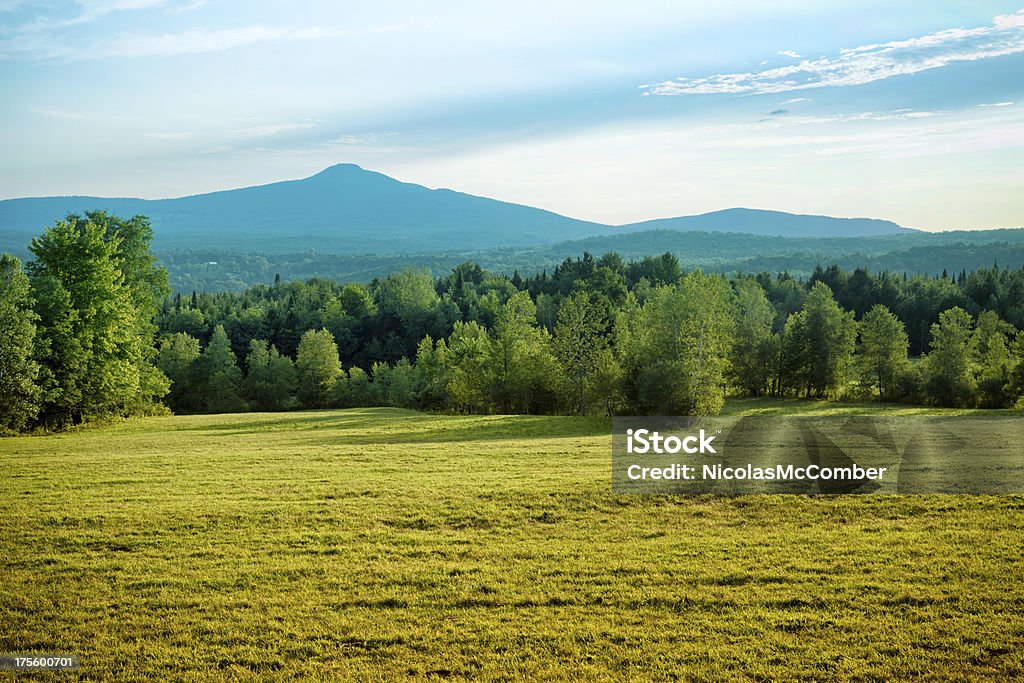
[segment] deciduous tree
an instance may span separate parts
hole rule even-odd
[[[587,411],[587,399],[593,375],[597,368],[596,360],[608,344],[607,335],[607,324],[602,307],[595,305],[585,291],[578,291],[563,300],[559,308],[554,333],[554,351],[571,388],[572,400],[575,404],[577,413],[583,416]]]
[[[860,338],[856,357],[858,372],[862,385],[877,389],[879,398],[883,400],[891,400],[899,398],[897,389],[899,378],[904,374],[909,363],[907,355],[909,342],[904,325],[889,309],[880,304],[876,304],[863,317],[860,323]]]
[[[41,392],[38,383],[40,368],[33,356],[37,315],[34,311],[29,282],[21,267],[20,260],[5,252],[0,258],[0,432],[21,430],[36,417],[40,408]]]
[[[325,329],[319,330],[307,330],[301,337],[297,351],[296,368],[298,376],[298,400],[302,406],[312,408],[329,406],[335,385],[341,372],[337,346],[331,333]]]
[[[975,387],[974,378],[972,318],[966,311],[957,306],[941,312],[938,323],[931,326],[931,349],[922,361],[927,391],[933,402],[947,407],[968,406],[973,404]]]

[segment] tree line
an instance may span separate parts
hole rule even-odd
[[[29,246],[34,258],[24,267],[8,254],[0,262],[0,326],[6,332],[0,352],[0,403],[4,429],[72,424],[104,415],[154,412],[165,404],[179,413],[386,405],[442,411],[520,413],[716,414],[729,394],[900,401],[948,406],[1009,407],[1024,394],[1024,287],[1024,270],[992,267],[933,278],[818,267],[805,281],[780,273],[722,275],[683,271],[672,253],[627,262],[615,253],[568,258],[551,271],[525,277],[490,273],[469,262],[436,279],[426,270],[406,270],[366,284],[339,284],[323,278],[255,286],[243,291],[170,296],[165,273],[148,250],[153,233],[144,217],[122,220],[100,212],[60,220]]]
[[[1024,267],[1024,230],[923,233],[846,238],[775,237],[734,233],[715,233],[657,230],[595,237],[552,245],[494,249],[470,252],[385,254],[327,253],[311,250],[300,253],[277,253],[263,245],[258,254],[212,249],[157,249],[157,256],[170,273],[170,285],[174,292],[242,290],[254,284],[271,282],[277,272],[288,281],[327,276],[342,282],[364,282],[408,268],[429,268],[434,273],[445,273],[468,259],[493,272],[538,272],[555,268],[568,254],[617,252],[627,259],[639,259],[648,254],[671,252],[679,256],[684,269],[702,268],[707,272],[787,272],[806,279],[818,262],[836,263],[852,272],[857,266],[876,271],[940,274],[944,267],[951,272],[972,271],[991,265],[995,259],[1011,268]],[[0,248],[12,243],[0,236]]]
[[[159,361],[184,394],[180,401],[171,393],[175,409],[216,411],[246,404],[268,408],[384,405],[476,412],[716,412],[729,392],[751,395],[838,397],[962,406],[1007,407],[1020,397],[1024,339],[1002,315],[1020,319],[1024,272],[995,268],[934,278],[819,267],[806,282],[781,274],[722,276],[683,271],[672,254],[626,262],[612,253],[599,258],[586,254],[530,278],[492,274],[469,262],[436,279],[424,271],[407,270],[364,285],[340,285],[324,279],[253,287],[243,292],[169,297],[158,319],[167,338]],[[225,403],[209,403],[220,394],[205,387],[201,347],[215,336],[217,353],[236,357],[235,384]],[[277,387],[273,400],[267,400],[270,385]]]

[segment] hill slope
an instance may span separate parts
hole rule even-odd
[[[398,180],[348,164],[339,164],[305,179],[165,200],[109,199],[90,197],[62,197],[7,200],[0,203],[0,226],[5,237],[26,242],[48,224],[68,213],[100,208],[120,215],[144,214],[151,218],[156,235],[155,246],[159,249],[190,248],[198,244],[210,248],[240,248],[270,252],[314,250],[332,253],[357,253],[510,246],[532,246],[612,232],[610,227],[562,216],[552,212],[442,189],[436,190]]]
[[[338,164],[308,178],[171,199],[153,200],[73,196],[0,200],[0,249],[22,252],[31,238],[65,215],[99,208],[123,216],[142,214],[151,218],[156,233],[155,248],[160,251],[201,248],[274,254],[313,251],[334,254],[368,254],[465,251],[500,248],[540,247],[567,241],[652,230],[733,232],[759,235],[853,237],[914,232],[887,221],[868,219],[842,219],[746,209],[731,209],[700,215],[656,220],[614,227],[567,217],[549,211],[443,189],[434,190],[363,169],[353,164]]]
[[[859,237],[914,232],[913,230],[885,220],[861,218],[837,218],[825,216],[792,214],[783,212],[742,208],[732,208],[704,214],[652,220],[621,226],[626,231],[657,230],[718,232],[728,232],[791,237]]]

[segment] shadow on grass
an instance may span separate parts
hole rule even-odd
[[[309,411],[274,414],[221,415],[216,422],[191,426],[187,431],[222,436],[240,436],[273,433],[275,442],[280,444],[283,433],[292,433],[297,441],[313,441],[319,444],[351,444],[356,445],[445,443],[452,442],[521,440],[611,436],[611,424],[608,418],[588,417],[511,415],[436,415],[394,408],[361,408],[335,411]]]

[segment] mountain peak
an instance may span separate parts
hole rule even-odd
[[[325,177],[330,177],[344,175],[348,175],[360,173],[374,173],[363,168],[355,163],[338,163],[327,167],[310,177],[310,178]]]

